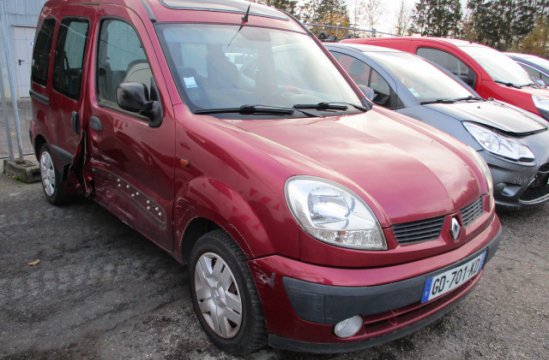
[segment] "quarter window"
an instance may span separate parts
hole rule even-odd
[[[61,24],[57,42],[54,63],[53,88],[73,99],[78,99],[80,96],[83,68],[83,63],[89,25],[87,20],[75,19],[64,19]]]
[[[35,47],[33,51],[32,68],[32,76],[31,74],[32,81],[42,85],[46,85],[48,73],[50,52],[55,24],[55,19],[45,19],[36,37]]]
[[[437,49],[427,48],[419,48],[417,51],[417,55],[421,56],[443,67],[457,76],[464,82],[470,86],[474,87],[476,83],[476,76],[472,69],[466,65],[456,57],[446,52]]]
[[[97,93],[98,99],[101,104],[119,109],[116,96],[117,90],[120,84],[124,82],[138,82],[144,84],[150,93],[152,81],[152,73],[144,51],[138,36],[134,29],[128,23],[118,20],[105,20],[102,24],[98,51],[97,70]]]

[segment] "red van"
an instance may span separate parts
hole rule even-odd
[[[500,223],[494,211],[491,175],[483,159],[473,150],[441,132],[399,114],[373,106],[321,44],[301,24],[282,12],[245,1],[135,0],[49,0],[40,15],[32,68],[33,120],[30,133],[40,164],[44,194],[52,204],[61,204],[79,192],[99,204],[189,267],[191,296],[197,317],[211,341],[225,351],[243,355],[266,345],[299,351],[334,352],[356,350],[401,337],[443,316],[477,285],[486,263],[493,257],[500,240]]]
[[[549,88],[538,86],[523,68],[504,54],[492,48],[467,41],[443,38],[419,37],[396,37],[394,38],[358,39],[343,40],[343,42],[377,45],[417,54],[447,69],[460,78],[484,98],[492,98],[503,101],[541,116],[549,121]]]

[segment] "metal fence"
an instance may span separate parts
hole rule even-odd
[[[0,0],[0,158],[20,159],[27,154],[31,154],[33,150],[28,134],[29,125],[32,117],[31,105],[28,93],[30,82],[30,66],[35,28],[40,10],[45,0]]]
[[[344,39],[353,38],[376,37],[397,36],[393,34],[380,31],[374,28],[370,29],[366,29],[354,27],[343,27],[338,25],[334,25],[313,23],[307,23],[309,24],[304,24],[308,29],[323,41],[338,41]]]

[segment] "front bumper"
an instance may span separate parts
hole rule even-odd
[[[482,252],[487,251],[486,263],[494,256],[501,237],[501,227],[498,219],[494,218],[490,225],[471,241],[450,252],[410,263],[373,269],[335,269],[316,266],[276,256],[254,260],[250,263],[264,310],[271,346],[290,350],[327,353],[353,351],[384,343],[406,335],[440,318],[452,308],[477,284],[483,271],[458,288],[447,294],[426,303],[421,303],[422,292],[427,278],[464,263]],[[364,326],[356,335],[346,339],[339,338],[333,334],[334,323],[355,315],[363,316]]]
[[[494,194],[496,203],[500,209],[520,209],[538,206],[549,201],[549,148],[546,147],[549,140],[549,130],[545,132],[527,137],[529,147],[534,153],[536,157],[536,162],[531,165],[524,165],[502,159],[486,151],[481,151],[480,153],[486,161],[489,166],[493,178],[494,188]]]

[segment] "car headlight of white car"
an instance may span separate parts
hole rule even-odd
[[[286,182],[285,193],[288,205],[293,215],[301,227],[309,234],[315,238],[332,245],[341,247],[365,250],[386,250],[387,246],[385,238],[376,217],[363,200],[349,190],[338,184],[320,178],[305,176],[296,176],[291,178]]]
[[[463,122],[463,125],[479,144],[486,150],[494,154],[516,161],[531,161],[535,160],[535,156],[529,148],[516,140],[497,133],[487,128],[470,122]]]
[[[535,95],[532,95],[532,99],[534,103],[534,104],[539,110],[548,111],[549,113],[549,98]]]

